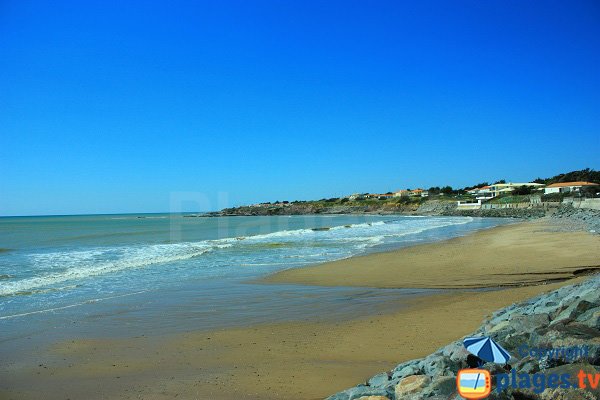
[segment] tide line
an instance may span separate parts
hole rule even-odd
[[[25,316],[35,314],[39,314],[47,312],[56,311],[71,308],[103,301],[118,298],[131,296],[143,293],[150,291],[148,290],[141,291],[119,295],[111,296],[102,298],[86,300],[86,301],[59,307],[51,308],[42,310],[38,310],[25,313],[15,314],[10,315],[6,316],[0,316],[0,320],[13,318]]]

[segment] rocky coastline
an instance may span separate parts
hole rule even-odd
[[[375,204],[355,205],[327,205],[310,202],[305,203],[277,204],[269,206],[243,206],[232,208],[226,208],[217,212],[210,212],[197,216],[209,217],[232,216],[272,216],[295,215],[317,215],[321,214],[325,215],[338,214],[408,214],[408,215],[416,213],[418,209],[418,205],[408,204],[385,204],[379,205]]]
[[[510,361],[513,373],[507,373],[502,365],[487,363],[482,368],[488,370],[492,376],[492,391],[488,398],[505,400],[514,399],[548,400],[555,399],[582,399],[591,400],[600,398],[600,387],[583,389],[542,387],[542,386],[521,387],[516,380],[523,374],[544,376],[570,374],[571,383],[575,383],[580,369],[591,376],[600,373],[600,275],[595,275],[581,283],[568,286],[497,311],[469,336],[489,336],[510,352],[513,357]],[[456,375],[460,369],[469,368],[466,362],[468,354],[460,339],[442,348],[427,357],[401,363],[392,370],[375,375],[362,384],[330,396],[327,400],[414,400],[425,399],[438,400],[447,399],[460,400],[456,387]],[[585,354],[574,358],[558,357],[524,352],[525,345],[527,349],[585,348]],[[503,376],[505,388],[497,391],[498,379]]]
[[[462,210],[458,209],[455,201],[430,200],[422,202],[394,203],[388,202],[380,204],[348,205],[328,205],[321,202],[303,202],[283,204],[244,206],[224,209],[220,211],[189,215],[184,217],[212,217],[235,216],[276,216],[299,215],[367,214],[388,215],[458,216],[533,219],[547,217],[566,220],[578,221],[589,227],[584,229],[600,232],[600,211],[591,209],[578,209],[569,204],[546,206],[535,206],[519,208],[505,208]],[[582,228],[580,223],[578,229]]]

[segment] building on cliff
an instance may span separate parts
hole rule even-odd
[[[544,188],[544,194],[558,193],[562,193],[579,192],[582,187],[591,186],[600,186],[598,184],[590,182],[576,181],[578,182],[568,182],[554,183],[549,185]]]

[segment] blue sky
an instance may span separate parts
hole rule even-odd
[[[52,214],[168,211],[178,207],[211,209],[259,201],[308,199],[447,184],[457,187],[500,178],[521,181],[587,167],[599,169],[600,131],[600,4],[596,1],[450,1],[398,2],[330,1],[116,2],[0,1],[0,215]]]

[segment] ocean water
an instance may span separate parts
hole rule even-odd
[[[356,255],[449,238],[505,223],[506,220],[463,217],[350,216],[310,216],[194,218],[176,214],[141,214],[137,215],[118,215],[15,217],[0,218],[0,342],[32,335],[94,335],[101,331],[106,335],[126,335],[144,332],[170,332],[285,320],[340,316],[372,311],[394,300],[427,292],[415,290],[377,290],[366,288],[331,288],[290,285],[266,285],[247,282],[273,272]]]

